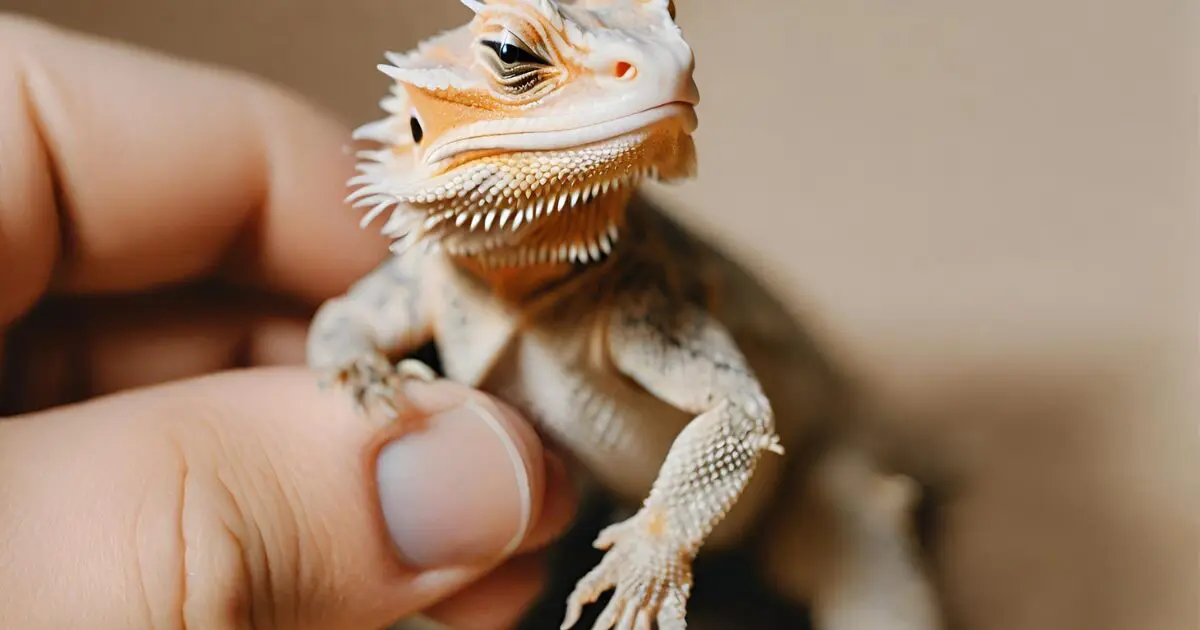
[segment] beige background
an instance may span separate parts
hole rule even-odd
[[[952,614],[961,627],[981,630],[1192,629],[1200,627],[1197,485],[1197,197],[1197,11],[1183,2],[1082,0],[979,2],[940,0],[678,0],[681,23],[697,51],[701,89],[700,180],[658,192],[684,219],[741,253],[793,296],[850,364],[872,380],[891,403],[917,417],[896,433],[913,457],[954,481],[937,560]],[[454,0],[0,0],[0,7],[187,56],[235,66],[293,86],[353,125],[372,119],[386,82],[374,69],[384,50],[403,50],[422,37],[465,20],[469,13]]]

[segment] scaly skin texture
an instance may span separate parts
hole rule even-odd
[[[355,403],[385,421],[399,417],[391,402],[404,379],[431,376],[419,363],[398,360],[430,342],[436,344],[446,377],[489,391],[521,409],[598,487],[639,510],[604,531],[595,543],[608,552],[568,599],[563,627],[575,626],[585,605],[616,589],[596,628],[684,628],[694,560],[702,547],[728,547],[762,530],[766,573],[787,594],[815,604],[818,619],[832,630],[882,627],[923,630],[937,626],[905,529],[908,504],[871,491],[883,477],[844,448],[826,448],[813,465],[789,466],[784,456],[815,440],[815,429],[839,394],[837,379],[791,315],[753,277],[641,199],[634,188],[644,177],[673,181],[693,175],[696,91],[692,54],[674,21],[674,5],[666,0],[464,0],[476,15],[469,24],[431,39],[380,68],[397,82],[382,105],[388,117],[360,128],[357,137],[382,143],[381,149],[365,152],[351,200],[367,209],[363,226],[387,215],[382,231],[394,239],[394,256],[316,314],[309,338],[309,362],[349,391]],[[816,550],[812,522],[839,532],[836,551]],[[865,548],[889,550],[878,562]],[[896,598],[897,585],[918,585]]]

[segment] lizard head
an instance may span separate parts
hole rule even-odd
[[[356,130],[355,138],[380,142],[381,149],[363,152],[350,201],[365,209],[364,227],[386,212],[389,217],[382,230],[400,249],[420,241],[494,268],[601,261],[619,237],[625,208],[636,185],[646,177],[671,182],[694,174],[697,91],[692,75],[694,58],[676,23],[671,0],[461,0],[476,13],[470,23],[427,40],[406,54],[389,53],[380,69],[395,81],[381,105],[388,116]]]

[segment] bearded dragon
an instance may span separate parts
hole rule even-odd
[[[698,92],[692,51],[676,22],[674,2],[662,0],[462,0],[475,13],[471,22],[428,39],[406,54],[389,53],[380,69],[395,81],[381,105],[387,116],[356,130],[354,139],[378,142],[382,148],[363,152],[349,201],[365,211],[363,227],[382,217],[394,253],[377,269],[317,311],[309,334],[308,363],[348,390],[359,409],[398,420],[393,401],[407,379],[433,379],[431,368],[409,357],[421,346],[434,343],[446,377],[496,395],[521,411],[599,487],[631,506],[632,516],[603,530],[595,543],[607,553],[568,598],[563,629],[576,625],[585,606],[616,590],[594,627],[685,629],[693,562],[701,548],[724,548],[763,534],[764,570],[780,588],[815,602],[818,618],[832,629],[877,627],[837,611],[882,611],[887,628],[931,629],[926,598],[904,596],[891,609],[880,604],[898,598],[887,579],[876,586],[871,577],[899,569],[905,580],[920,582],[901,518],[873,529],[863,524],[878,495],[867,476],[843,475],[830,510],[837,527],[859,541],[842,551],[815,551],[795,538],[808,534],[799,466],[786,465],[816,433],[835,384],[823,360],[793,316],[747,272],[661,212],[636,191],[643,181],[677,182],[695,175]],[[901,559],[877,561],[857,551],[880,540]],[[829,566],[829,579],[802,577]]]

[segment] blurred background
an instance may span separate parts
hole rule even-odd
[[[1014,0],[988,3],[944,0],[677,0],[679,20],[698,58],[701,177],[683,186],[652,189],[673,213],[759,270],[809,317],[828,345],[904,419],[883,429],[938,493],[932,559],[952,627],[972,630],[1193,629],[1200,627],[1200,491],[1197,389],[1198,204],[1197,97],[1200,13],[1185,1]],[[469,18],[469,11],[453,0],[0,0],[0,8],[186,57],[236,67],[294,88],[351,126],[375,119],[387,81],[375,68],[385,50],[400,50]]]

